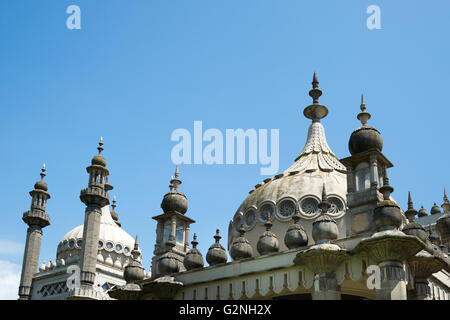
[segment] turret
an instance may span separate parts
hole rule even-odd
[[[34,186],[34,190],[30,191],[30,194],[32,198],[30,210],[24,213],[22,219],[28,226],[23,260],[21,277],[19,289],[19,294],[20,300],[27,300],[31,298],[32,277],[37,272],[42,236],[42,229],[50,224],[50,218],[46,213],[46,208],[47,200],[50,199],[50,195],[47,191],[48,187],[44,180],[46,168],[44,164],[40,174],[41,178]]]

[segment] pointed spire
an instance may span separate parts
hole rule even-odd
[[[103,137],[101,137],[100,136],[99,147],[97,148],[99,152],[99,156],[103,150],[104,150],[102,146],[103,146]]]
[[[383,170],[384,174],[383,181],[383,186],[379,188],[379,190],[383,195],[383,199],[386,200],[390,200],[390,195],[394,190],[394,188],[389,185],[389,180],[386,167],[384,167]]]
[[[325,118],[328,113],[328,109],[324,106],[319,104],[319,98],[322,94],[322,91],[318,88],[319,82],[317,78],[317,74],[315,73],[314,73],[312,85],[313,87],[309,92],[309,94],[313,100],[313,104],[309,106],[304,109],[303,113],[305,117],[310,119],[314,122],[319,122],[321,118]]]
[[[174,188],[176,191],[178,188],[178,187],[182,182],[179,178],[179,169],[178,165],[176,165],[175,172],[175,177],[172,177],[171,181],[170,182],[170,188]]]
[[[45,163],[44,163],[42,168],[41,170],[40,177],[41,175],[41,180],[43,180],[46,175],[45,173],[46,169]]]
[[[443,196],[444,203],[449,203],[449,200],[446,193],[446,189],[444,186],[444,198]]]
[[[413,204],[410,191],[408,191],[408,210],[413,209]]]
[[[413,222],[417,213],[413,206],[413,200],[412,202],[411,192],[408,191],[408,210],[404,212],[409,222]]]
[[[322,92],[318,87],[319,83],[316,72],[314,72],[312,84],[313,88],[314,89],[310,90],[309,94],[313,99],[313,104],[318,104],[319,102],[319,98],[322,94]]]
[[[327,196],[325,183],[323,183],[322,194],[322,200],[320,204],[319,205],[319,209],[320,209],[322,214],[327,214],[328,211],[331,206],[332,205],[328,202],[328,198]]]
[[[357,115],[357,119],[361,121],[362,126],[366,126],[368,121],[371,117],[371,114],[367,112],[366,111],[366,106],[364,98],[364,96],[362,93],[361,98],[361,103],[360,108],[362,112]]]
[[[441,206],[444,210],[444,211],[447,215],[450,210],[450,204],[449,200],[447,196],[445,186],[444,188],[444,194],[443,198],[444,202]]]
[[[214,237],[216,243],[220,243],[219,242],[222,237],[220,235],[220,230],[218,229],[216,229],[216,233]]]
[[[194,249],[195,248],[196,248],[198,244],[197,237],[196,233],[194,233],[193,239],[191,243]]]

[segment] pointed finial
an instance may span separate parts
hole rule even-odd
[[[113,201],[112,205],[113,211],[115,211],[116,205],[116,196],[113,197]]]
[[[176,165],[175,172],[175,177],[172,176],[172,178],[170,182],[170,186],[168,187],[173,187],[176,191],[178,188],[178,187],[182,182],[179,178],[179,169],[178,165]]]
[[[410,191],[408,191],[408,210],[412,210],[413,208],[413,204]]]
[[[394,188],[389,185],[389,180],[386,167],[384,167],[383,170],[384,175],[383,180],[383,186],[379,188],[379,190],[383,195],[383,199],[386,200],[390,200],[390,195],[394,190]]]
[[[319,98],[322,94],[322,92],[318,87],[319,83],[316,72],[314,72],[312,84],[313,89],[311,90],[310,90],[309,94],[313,99],[313,104],[318,104],[319,102]]]
[[[413,204],[412,198],[411,196],[411,192],[408,191],[408,210],[404,212],[406,216],[409,221],[409,222],[413,222],[418,212],[414,209]]]
[[[273,223],[269,220],[265,222],[264,225],[266,227],[266,231],[270,231],[273,224],[271,224]]]
[[[371,117],[371,114],[367,112],[366,111],[366,106],[364,98],[364,96],[362,93],[361,98],[361,103],[360,108],[362,112],[357,115],[357,119],[361,121],[362,126],[366,126],[368,121]]]
[[[103,150],[104,150],[102,146],[103,146],[103,137],[100,137],[99,146],[97,149],[98,149],[99,153],[100,155]]]
[[[443,196],[444,203],[448,203],[449,201],[449,200],[446,193],[446,189],[444,186],[444,198]]]
[[[301,218],[301,216],[299,211],[296,207],[295,212],[295,213],[292,217],[292,218],[294,222],[294,224],[298,224],[298,223]]]
[[[137,250],[138,250],[138,236],[137,234],[135,238],[134,249]]]
[[[332,205],[328,202],[328,198],[327,196],[325,183],[323,183],[322,194],[322,199],[320,205],[319,203],[319,208],[322,214],[326,214],[331,206]]]
[[[197,236],[196,233],[194,233],[193,240],[191,243],[194,249],[195,247],[196,249],[196,247],[198,244],[197,240]]]

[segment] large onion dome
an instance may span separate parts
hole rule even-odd
[[[307,245],[308,243],[308,237],[305,230],[301,224],[299,222],[300,218],[301,218],[299,213],[297,210],[292,219],[294,223],[290,225],[286,232],[284,240],[286,246],[290,249],[299,248]]]
[[[178,186],[182,183],[179,177],[179,171],[178,166],[176,166],[175,177],[171,179],[170,190],[167,194],[164,195],[161,205],[161,207],[165,213],[173,211],[183,214],[187,212],[188,207],[188,203],[187,198],[183,193],[178,190]]]
[[[361,101],[361,105],[360,107],[362,112],[358,114],[357,118],[361,121],[362,126],[355,130],[351,135],[349,142],[349,150],[352,155],[366,151],[373,148],[377,149],[381,152],[382,151],[383,143],[380,132],[376,129],[372,127],[367,125],[367,121],[371,117],[370,113],[366,112],[366,106],[364,101],[364,97],[362,94]]]

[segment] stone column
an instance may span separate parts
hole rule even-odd
[[[378,177],[377,160],[375,155],[372,155],[370,158],[370,176],[371,188],[378,188]]]
[[[324,272],[315,274],[313,287],[312,298],[314,300],[341,300],[341,293],[337,281],[335,272]]]
[[[396,261],[385,261],[380,263],[379,262],[381,280],[380,289],[376,289],[376,300],[407,300],[407,295],[405,274],[404,267],[403,263]]]
[[[355,192],[356,187],[355,186],[355,179],[354,170],[353,166],[348,166],[347,169],[347,183],[348,193],[352,193]]]
[[[19,289],[19,294],[20,300],[28,300],[30,296],[31,292],[32,276],[37,272],[39,256],[42,236],[42,230],[40,226],[36,225],[32,225],[27,229],[27,234],[24,254],[20,284]]]
[[[94,284],[96,269],[98,247],[100,227],[101,212],[101,208],[96,205],[89,205],[85,211],[85,217],[83,235],[83,243],[81,259],[80,263],[81,271],[81,285],[92,285]]]

